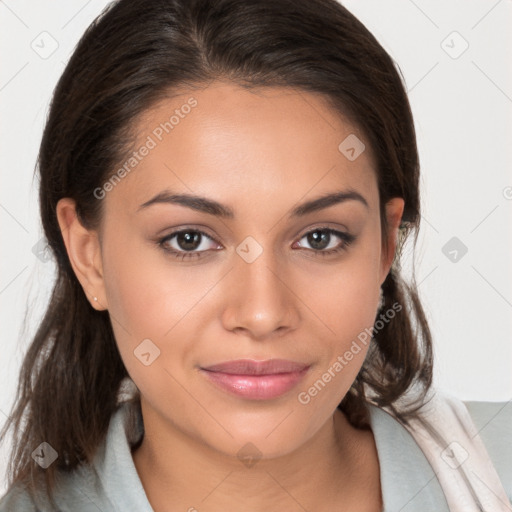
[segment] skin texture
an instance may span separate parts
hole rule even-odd
[[[141,392],[145,438],[132,457],[154,511],[185,510],[218,511],[330,510],[343,504],[343,510],[378,511],[382,506],[378,460],[372,432],[354,429],[337,407],[358,373],[369,346],[363,348],[307,405],[298,402],[298,393],[309,389],[365,329],[372,327],[379,301],[379,288],[389,271],[396,246],[397,229],[403,212],[403,198],[393,198],[386,206],[389,228],[389,252],[382,251],[378,188],[370,146],[352,162],[337,147],[351,133],[364,141],[364,134],[340,118],[320,95],[284,88],[269,88],[249,91],[229,82],[213,82],[207,87],[163,100],[138,120],[136,148],[192,96],[198,104],[173,127],[149,152],[103,199],[104,214],[99,231],[86,230],[76,218],[73,201],[67,197],[58,203],[58,217],[72,266],[94,308],[109,310],[118,347],[128,372]],[[283,358],[312,365],[297,387],[277,398],[259,401],[240,398],[221,390],[205,378],[198,367],[241,358],[260,360]],[[139,206],[164,190],[205,196],[234,210],[234,219],[223,219],[176,204],[156,204],[139,210]],[[194,250],[202,256],[183,260],[173,257],[158,244],[161,239],[182,228],[201,229],[212,238],[203,238]],[[323,257],[305,234],[325,226],[355,235],[356,239],[341,252]],[[361,193],[369,207],[352,199],[298,218],[290,218],[289,212],[299,204],[336,191],[350,189]],[[147,367],[133,352],[147,338],[161,351],[158,357]],[[235,249],[250,235],[264,251],[250,264]],[[261,459],[249,468],[236,454],[249,442],[256,447]],[[328,248],[343,246],[343,240],[332,234]],[[185,253],[175,237],[165,245]]]

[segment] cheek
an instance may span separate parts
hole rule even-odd
[[[130,240],[129,236],[123,237],[118,233],[104,249],[104,279],[110,317],[115,337],[120,354],[127,371],[143,395],[153,397],[157,400],[165,400],[169,387],[169,376],[165,371],[166,362],[170,356],[168,346],[172,341],[172,358],[179,367],[188,350],[186,346],[180,346],[184,337],[177,337],[173,328],[185,314],[188,300],[183,300],[181,286],[161,262],[157,264],[151,248],[145,247],[139,242]]]
[[[155,368],[171,357],[177,368],[190,358],[194,344],[190,343],[190,339],[194,339],[195,330],[201,323],[202,300],[219,280],[218,270],[204,268],[200,271],[192,266],[181,266],[176,262],[168,260],[166,255],[146,242],[142,242],[118,231],[104,247],[104,279],[109,313],[118,347],[126,367],[131,375],[141,372],[141,361],[135,357],[144,343],[159,356],[150,367]],[[143,340],[152,340],[149,344]]]
[[[356,335],[360,330],[373,325],[378,301],[379,277],[379,258],[380,252],[376,246],[360,244],[353,252],[347,253],[346,258],[335,265],[330,266],[319,264],[311,274],[302,273],[297,278],[301,284],[302,291],[301,295],[305,297],[305,303],[330,329],[325,331],[337,336],[341,340],[345,340],[349,337]]]
[[[192,280],[194,274],[180,269],[179,264],[170,262],[157,246],[127,233],[114,234],[104,249],[104,277],[109,311],[114,320],[118,320],[134,338],[162,338],[173,326],[181,318],[190,310],[204,286],[204,273],[202,286]]]
[[[105,289],[108,305],[108,309],[115,335],[121,352],[132,352],[145,339],[155,340],[159,347],[162,336],[173,326],[173,307],[176,303],[175,289],[171,282],[154,260],[153,250],[120,228],[116,231],[112,230],[109,238],[106,234],[103,252],[103,266]]]
[[[357,375],[363,363],[370,344],[372,328],[374,324],[378,304],[379,274],[379,248],[377,244],[363,242],[339,264],[330,266],[318,265],[313,274],[308,276],[302,273],[300,279],[301,294],[308,309],[314,313],[312,317],[319,330],[315,334],[324,354],[321,364],[315,376],[325,382],[335,382],[334,387],[338,387],[340,391],[346,392]],[[331,378],[334,373],[338,378]]]

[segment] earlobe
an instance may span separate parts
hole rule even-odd
[[[405,203],[403,198],[399,197],[395,197],[386,203],[385,207],[388,227],[387,252],[385,246],[383,243],[381,284],[383,283],[390,270],[395,254],[397,248],[398,238],[398,231],[402,217]]]
[[[76,214],[76,205],[74,200],[70,198],[62,198],[57,204],[56,210],[58,221],[71,265],[91,305],[98,310],[103,310],[108,308],[105,292],[101,259],[101,249],[97,232],[93,230],[89,230],[82,225]]]

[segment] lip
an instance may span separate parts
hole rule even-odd
[[[202,374],[211,382],[223,390],[240,397],[256,400],[268,400],[282,395],[294,388],[303,378],[309,369],[310,365],[281,359],[273,359],[262,361],[244,359],[224,362],[200,369]]]

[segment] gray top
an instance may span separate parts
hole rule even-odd
[[[131,406],[125,401],[112,417],[107,436],[100,448],[91,467],[84,466],[62,477],[59,483],[56,499],[59,512],[153,512],[137,473],[131,454],[131,445],[143,436],[143,425],[141,415],[137,416],[137,427],[133,433],[124,425]],[[381,485],[385,512],[438,512],[449,511],[443,491],[435,474],[427,459],[411,435],[398,421],[385,411],[373,405],[369,405],[372,430],[375,438],[380,466]],[[512,402],[464,402],[494,465],[509,499],[512,500]],[[0,501],[0,512],[52,512],[56,510],[41,502],[36,503],[21,487],[13,486]]]

